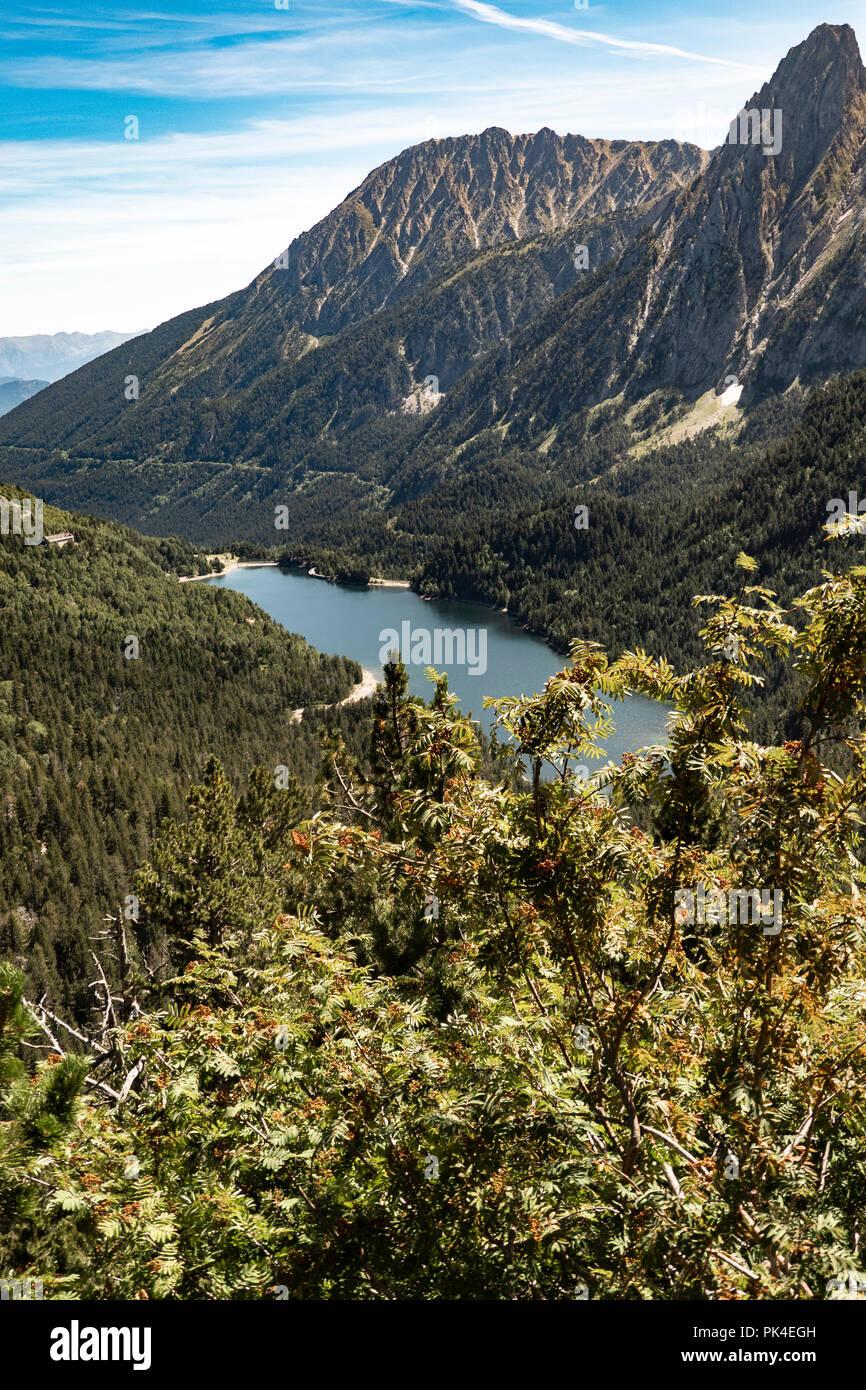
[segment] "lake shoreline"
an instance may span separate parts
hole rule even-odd
[[[298,634],[317,651],[341,653],[357,663],[363,677],[333,709],[369,699],[382,675],[383,659],[403,621],[430,636],[431,629],[460,633],[467,646],[461,653],[459,640],[450,659],[441,664],[462,713],[476,718],[489,738],[497,721],[492,706],[485,706],[483,697],[530,696],[544,690],[548,682],[567,662],[551,643],[497,606],[460,599],[430,599],[405,586],[317,583],[306,567],[248,562],[225,578],[214,574],[210,578],[241,593],[289,632]],[[666,743],[666,707],[635,694],[611,710],[615,728],[599,745],[603,758],[618,764],[623,753]],[[434,657],[413,659],[411,652],[404,657],[409,694],[428,702],[432,693],[427,671]],[[485,629],[484,670],[467,658],[469,634],[474,629]],[[329,717],[326,706],[309,702],[306,718]],[[298,723],[306,716],[288,709],[286,717]]]
[[[262,561],[232,561],[220,571],[216,571],[205,574],[192,576],[179,576],[179,582],[195,582],[209,580],[224,577],[237,569],[274,567],[279,569],[278,562]]]
[[[297,708],[293,710],[290,723],[299,723],[308,709],[315,712],[342,707],[370,698],[375,694],[382,677],[370,669],[362,666],[362,680],[355,684],[347,696],[337,702]]]
[[[308,576],[345,587],[351,587],[355,582],[342,580],[321,574],[313,567],[307,568],[301,564],[281,567],[290,570],[297,570],[308,575]],[[370,577],[365,585],[359,585],[366,588],[389,587],[411,589],[411,580],[398,580],[375,577]]]
[[[308,567],[302,563],[281,566],[280,562],[259,560],[247,561],[231,560],[223,570],[202,575],[179,577],[179,582],[197,582],[225,577],[237,569],[277,568],[286,573],[295,572],[345,588],[359,587],[371,589],[384,588],[393,588],[412,591],[412,581],[371,577],[365,585],[357,585],[336,578],[332,579],[317,572],[314,566]],[[558,656],[567,658],[568,652],[541,629],[535,628],[523,621],[506,606],[501,608],[494,603],[487,603],[482,600],[457,597],[454,601],[499,613],[509,618],[519,629],[540,640]],[[419,595],[423,602],[447,601],[443,595]]]
[[[283,566],[277,561],[265,561],[261,560],[243,561],[231,559],[221,571],[212,571],[205,574],[191,576],[187,575],[179,576],[179,582],[200,582],[224,577],[238,569],[279,568],[286,570],[297,570],[311,577],[333,583],[342,584],[339,579],[331,579],[317,572],[314,567],[307,568],[302,565]],[[371,577],[365,587],[374,588],[388,587],[410,590],[412,581],[375,577]]]

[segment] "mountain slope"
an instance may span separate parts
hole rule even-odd
[[[199,778],[209,754],[216,754],[241,785],[254,765],[285,765],[308,785],[318,767],[318,738],[312,721],[290,722],[295,707],[341,699],[361,676],[356,662],[319,654],[236,593],[199,584],[178,584],[174,568],[188,565],[193,553],[184,543],[149,541],[112,524],[46,508],[45,531],[73,530],[76,544],[61,548],[31,545],[15,534],[0,538],[0,673],[0,953],[27,968],[34,991],[73,1009],[79,1017],[92,1003],[89,938],[104,930],[103,917],[131,892],[131,880],[164,817],[181,815],[188,786]],[[327,717],[360,746],[365,710],[361,706],[334,711]],[[139,638],[139,657],[126,659],[130,635]]]
[[[509,515],[488,519],[479,505],[456,534],[439,536],[419,577],[421,592],[505,606],[531,629],[549,635],[564,651],[574,636],[597,641],[613,651],[641,647],[668,657],[678,669],[685,669],[701,654],[698,633],[708,611],[691,608],[693,593],[728,592],[736,581],[735,557],[743,549],[759,562],[754,582],[770,586],[785,604],[795,591],[820,582],[821,572],[864,563],[864,536],[856,533],[831,543],[825,530],[833,498],[847,506],[850,492],[863,491],[861,461],[866,451],[866,370],[813,390],[797,427],[783,443],[759,452],[737,477],[709,493],[690,492],[644,505],[593,486],[570,489],[542,506],[515,507]],[[771,675],[767,696],[758,696],[765,731],[784,703]],[[576,504],[588,506],[589,526],[575,529]]]
[[[280,268],[268,267],[246,290],[172,321],[122,347],[50,392],[37,412],[21,410],[0,438],[27,447],[61,447],[115,457],[178,456],[189,460],[214,458],[211,416],[215,401],[229,397],[232,414],[244,421],[247,393],[271,373],[289,371],[324,340],[411,296],[473,255],[573,228],[577,218],[589,223],[635,208],[649,209],[691,182],[708,158],[694,146],[597,141],[545,132],[515,138],[495,128],[479,136],[430,142],[408,150],[376,171],[326,219],[292,243]],[[489,336],[497,341],[557,292],[549,267],[527,299],[504,296],[490,322]],[[456,326],[458,337],[470,338],[489,318],[480,299]],[[561,249],[554,278],[568,265],[574,283],[573,248]],[[486,344],[484,335],[453,367],[461,372]],[[138,378],[140,399],[127,399],[126,377]],[[289,397],[293,382],[275,383]]]

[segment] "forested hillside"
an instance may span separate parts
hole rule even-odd
[[[699,656],[699,622],[689,603],[692,592],[716,592],[732,582],[736,557],[742,545],[755,557],[761,582],[775,589],[786,604],[803,585],[817,582],[828,564],[845,570],[864,559],[864,537],[856,533],[830,553],[827,542],[828,503],[837,498],[847,506],[852,490],[866,502],[866,480],[860,460],[866,457],[866,373],[860,372],[814,390],[801,421],[784,443],[763,451],[729,450],[730,481],[710,489],[691,464],[680,475],[680,496],[664,495],[671,455],[645,460],[646,473],[631,497],[614,496],[606,485],[574,487],[542,508],[528,508],[485,520],[482,506],[466,507],[467,524],[432,547],[418,581],[421,592],[481,600],[508,609],[534,630],[548,635],[564,650],[575,635],[621,648],[640,646],[684,669]],[[575,512],[581,504],[588,508],[588,525],[577,530]],[[773,697],[768,707],[776,715],[783,705]],[[782,698],[790,709],[791,691]]]
[[[117,525],[45,508],[45,532],[73,531],[76,543],[62,547],[30,545],[14,534],[0,537],[0,781],[0,951],[26,969],[30,991],[82,1019],[92,1011],[95,966],[90,952],[105,921],[132,892],[131,880],[165,817],[180,813],[188,790],[215,754],[242,786],[252,766],[286,767],[309,789],[316,776],[320,754],[315,716],[292,724],[292,709],[341,700],[361,677],[356,662],[319,654],[235,592],[178,582],[178,570],[193,571],[197,559],[188,543],[148,541]],[[352,742],[367,739],[366,707],[347,707],[322,715]],[[131,637],[137,639],[139,656],[127,659]],[[309,792],[300,798],[299,809],[310,806]]]
[[[405,672],[392,666],[375,703],[370,769],[333,744],[320,815],[298,824],[293,797],[260,776],[240,799],[214,761],[178,823],[166,822],[136,885],[150,938],[187,942],[173,978],[155,992],[130,972],[79,1053],[53,1019],[24,1005],[15,972],[0,968],[0,1268],[43,1281],[46,1299],[394,1299],[818,1301],[848,1296],[848,1272],[859,1268],[866,1178],[863,983],[866,970],[862,808],[866,785],[866,567],[798,597],[796,629],[754,582],[754,561],[739,557],[737,596],[704,605],[706,659],[686,675],[636,654],[611,664],[599,648],[578,642],[542,695],[498,702],[501,718],[535,768],[558,774],[516,791],[482,780],[475,732],[441,684],[429,709],[405,698]],[[574,774],[604,730],[604,701],[632,688],[676,706],[669,744],[586,781]],[[739,699],[770,661],[797,666],[810,719],[801,739],[763,746]],[[849,773],[836,778],[823,759],[842,742],[852,757]],[[18,1059],[24,1040],[41,1056],[32,1077]],[[699,884],[709,905],[694,914]]]

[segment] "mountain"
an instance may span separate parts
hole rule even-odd
[[[501,130],[413,147],[376,170],[329,217],[300,237],[246,289],[128,342],[22,405],[0,423],[4,470],[57,503],[104,512],[154,534],[171,530],[206,541],[288,542],[289,553],[330,551],[365,557],[382,571],[432,575],[430,562],[486,515],[495,527],[589,482],[617,496],[669,495],[668,467],[684,494],[731,483],[770,441],[784,439],[799,418],[804,388],[866,364],[866,277],[862,272],[866,207],[866,78],[853,32],[848,25],[822,25],[784,57],[772,79],[743,105],[768,114],[776,153],[734,140],[708,154],[690,146],[594,141],[552,133],[513,137]],[[275,505],[288,507],[288,532],[274,531]],[[496,590],[518,591],[517,575],[499,576]]]
[[[690,188],[638,235],[614,265],[540,314],[528,330],[508,342],[506,394],[516,407],[489,411],[490,416],[522,426],[535,421],[534,435],[574,416],[576,406],[593,406],[622,392],[634,400],[670,388],[692,401],[707,391],[720,391],[727,375],[736,375],[746,388],[745,400],[866,364],[866,280],[862,272],[866,205],[866,78],[852,29],[824,24],[785,57],[772,80],[745,103],[745,108],[774,113],[780,119],[781,148],[774,156],[755,144],[725,143]],[[475,386],[475,395],[485,397],[502,381],[502,353]]]
[[[93,334],[63,332],[51,335],[28,335],[16,337],[0,337],[0,377],[36,378],[49,382],[54,382],[86,363],[135,336],[134,334],[105,331]]]
[[[575,231],[610,254],[623,246],[643,217],[690,183],[709,157],[694,146],[601,141],[543,131],[517,138],[495,128],[477,136],[429,142],[406,151],[371,174],[330,216],[300,238],[244,291],[166,323],[54,386],[37,413],[24,412],[0,439],[30,448],[61,447],[75,456],[185,464],[182,488],[226,484],[213,464],[270,453],[282,459],[324,433],[336,406],[341,426],[403,412],[403,403],[433,373],[444,389],[492,346],[578,279],[574,263]],[[174,489],[169,470],[156,487],[143,483],[148,506],[137,511],[140,523],[152,530],[153,497]],[[283,416],[280,441],[269,444],[277,416]],[[329,390],[333,405],[321,417]]]
[[[375,170],[341,206],[287,250],[285,271],[271,266],[255,284],[256,298],[264,292],[291,309],[304,331],[318,336],[332,334],[403,298],[450,267],[464,253],[529,239],[627,208],[645,205],[690,182],[707,158],[696,146],[681,146],[672,141],[653,144],[560,137],[547,128],[532,136],[512,136],[501,128],[490,128],[481,135],[429,142],[412,148]]]
[[[4,414],[48,385],[48,381],[40,380],[34,380],[26,381],[14,378],[0,378],[0,415]]]

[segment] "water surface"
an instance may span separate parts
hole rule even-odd
[[[473,675],[467,665],[430,662],[449,675],[449,688],[459,697],[462,711],[476,718],[489,733],[495,718],[494,711],[483,708],[483,697],[528,694],[542,690],[547,679],[565,666],[565,658],[551,649],[543,640],[524,631],[510,616],[487,607],[453,600],[424,600],[408,589],[392,587],[365,587],[333,584],[295,570],[261,567],[235,570],[210,582],[245,594],[285,628],[301,635],[319,651],[347,656],[379,675],[382,669],[382,635],[389,628],[401,633],[408,620],[413,634],[423,630],[433,634],[436,629],[486,630],[486,672]],[[623,752],[664,741],[666,708],[637,695],[612,706],[616,729],[605,745],[608,757],[619,763]],[[422,666],[407,664],[410,693],[429,699],[433,691]],[[473,653],[479,650],[477,634]]]

